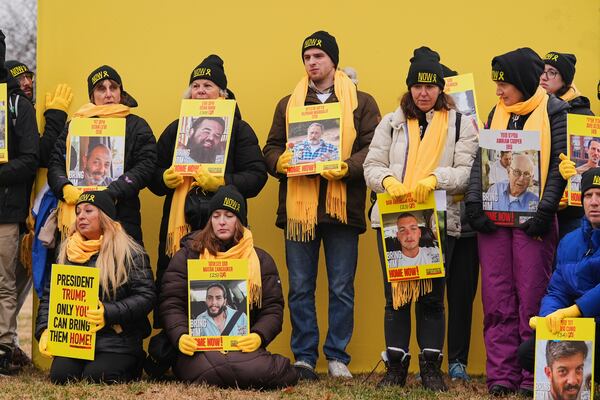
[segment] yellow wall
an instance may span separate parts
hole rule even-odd
[[[230,88],[235,92],[244,117],[254,128],[262,146],[266,140],[276,102],[290,92],[303,73],[300,51],[302,40],[316,30],[324,29],[336,36],[340,49],[340,66],[353,66],[359,71],[359,88],[374,96],[384,114],[395,109],[398,97],[405,91],[405,79],[413,49],[425,44],[440,52],[443,63],[461,72],[474,72],[476,81],[480,112],[486,116],[495,101],[494,85],[489,78],[491,57],[519,47],[529,46],[542,55],[551,50],[575,53],[578,58],[576,82],[580,90],[592,99],[592,108],[600,112],[595,90],[599,75],[599,24],[598,1],[573,0],[566,6],[563,0],[480,2],[460,0],[449,2],[352,1],[308,2],[257,1],[201,2],[194,0],[161,1],[155,0],[102,1],[40,0],[38,36],[38,113],[42,112],[43,94],[63,81],[73,86],[75,98],[71,113],[87,100],[86,76],[96,67],[106,63],[116,68],[124,80],[124,88],[141,103],[136,112],[147,120],[158,137],[167,124],[178,117],[180,100],[192,69],[207,55],[214,52],[224,59]],[[375,365],[383,348],[383,291],[374,233],[370,230],[361,237],[356,289],[355,331],[348,350],[353,357],[352,371],[368,371]],[[250,218],[257,245],[269,251],[277,261],[286,293],[287,283],[282,232],[274,227],[277,183],[271,178],[259,197],[250,201]],[[142,194],[143,231],[147,248],[155,262],[162,201],[146,190]],[[476,374],[484,372],[481,305],[477,298],[469,369]],[[317,295],[322,342],[327,328],[327,303],[326,278],[322,262]],[[291,356],[289,349],[290,325],[286,308],[284,331],[269,349]],[[319,368],[326,367],[321,358]]]

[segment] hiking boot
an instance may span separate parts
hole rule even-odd
[[[449,364],[449,366],[448,373],[452,381],[461,380],[465,381],[466,382],[472,380],[466,371],[466,365],[459,362],[454,362]]]
[[[388,347],[387,350],[380,353],[386,367],[386,373],[377,385],[378,387],[389,386],[405,386],[411,357],[410,354],[399,348],[392,347]]]
[[[296,371],[298,376],[298,380],[314,381],[318,381],[319,378],[315,371],[313,366],[308,363],[304,361],[296,361],[293,365]]]
[[[423,387],[432,391],[441,392],[447,391],[448,389],[442,377],[441,366],[443,355],[440,350],[430,349],[423,349],[419,356],[420,375],[422,380]]]
[[[348,368],[345,364],[340,361],[336,360],[329,360],[328,364],[328,368],[329,376],[336,378],[352,379],[353,377]]]
[[[16,368],[11,364],[13,349],[9,346],[4,344],[0,344],[0,375],[9,375],[13,374],[19,370]]]
[[[12,353],[11,364],[13,366],[16,368],[22,368],[28,366],[32,364],[32,362],[28,355],[18,346],[15,346]]]

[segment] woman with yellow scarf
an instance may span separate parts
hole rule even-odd
[[[157,297],[148,255],[136,241],[124,231],[121,224],[115,221],[116,209],[113,201],[106,191],[88,191],[76,201],[76,220],[67,238],[62,241],[58,254],[57,264],[80,265],[99,269],[100,287],[98,310],[88,310],[86,319],[92,326],[92,331],[96,332],[95,357],[92,361],[65,357],[54,357],[50,371],[50,378],[53,383],[62,384],[82,379],[105,383],[127,382],[140,377],[145,353],[143,349],[143,339],[151,334],[151,327],[147,316],[154,306]],[[46,356],[51,356],[47,349],[50,287],[48,282],[40,302],[36,324],[35,336],[39,342],[39,352]]]
[[[287,358],[267,352],[266,347],[281,332],[283,320],[283,297],[279,275],[272,257],[262,249],[254,247],[252,233],[245,226],[247,222],[246,201],[234,185],[221,186],[211,199],[209,206],[209,220],[203,229],[189,234],[182,239],[180,250],[176,252],[163,276],[161,287],[159,311],[163,329],[173,345],[179,349],[173,368],[175,375],[185,382],[214,385],[222,387],[268,389],[294,385],[299,377]],[[206,328],[217,334],[243,336],[237,343],[239,350],[226,353],[215,351],[196,351],[197,344],[188,328],[188,259],[248,259],[249,279],[247,298],[242,303],[249,302],[250,333],[246,334],[246,326],[238,321],[246,320],[246,313],[238,312],[240,305],[234,302],[227,288],[219,281],[212,283],[207,289],[206,310],[197,316]],[[207,294],[215,289],[209,301]]]
[[[487,127],[497,130],[513,130],[536,131],[540,133],[540,200],[534,216],[516,228],[498,227],[488,219],[482,208],[481,162],[479,154],[473,165],[468,190],[465,199],[467,215],[472,228],[478,231],[479,254],[481,267],[482,297],[484,316],[484,338],[487,356],[486,367],[488,391],[493,395],[503,395],[517,391],[529,395],[533,387],[533,375],[529,372],[522,370],[517,360],[517,351],[520,344],[531,337],[532,331],[528,324],[529,319],[538,313],[541,299],[545,292],[549,279],[558,238],[556,212],[566,184],[559,171],[559,155],[566,150],[566,111],[569,105],[552,95],[548,95],[539,84],[540,76],[544,70],[544,62],[531,48],[521,48],[493,58],[492,63],[492,78],[497,86],[498,102],[488,118]],[[523,186],[522,180],[530,180],[512,163],[508,170],[509,178]],[[510,202],[518,202],[518,198],[511,198]]]
[[[364,164],[365,179],[368,186],[376,193],[388,192],[392,197],[400,197],[409,192],[414,192],[418,202],[424,202],[434,189],[446,190],[447,195],[447,239],[446,262],[448,266],[455,238],[460,235],[460,208],[453,196],[463,195],[467,185],[468,176],[478,145],[476,129],[467,117],[456,112],[451,97],[443,93],[445,83],[438,53],[426,47],[415,49],[406,81],[409,91],[402,96],[400,106],[396,111],[385,116],[377,128]],[[417,340],[422,351],[419,355],[420,374],[424,388],[436,391],[447,391],[441,372],[442,350],[445,334],[444,298],[445,278],[388,283],[387,278],[378,209],[375,202],[371,215],[371,226],[377,230],[378,247],[383,274],[386,303],[384,325],[387,350],[382,353],[388,371],[379,385],[405,385],[410,360],[409,347],[411,329],[411,303],[415,301],[416,307]],[[417,242],[417,255],[401,253],[413,265],[419,263],[419,255],[428,248]]]

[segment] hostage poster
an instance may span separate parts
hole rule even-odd
[[[479,130],[480,122],[477,104],[477,99],[475,91],[474,79],[472,73],[468,73],[450,77],[444,78],[445,82],[444,92],[451,96],[455,103],[457,111],[468,117],[476,130]]]
[[[569,159],[575,163],[576,170],[577,174],[569,179],[567,186],[568,198],[568,205],[581,206],[581,192],[580,187],[582,174],[589,169],[598,167],[600,162],[600,117],[571,114],[567,114],[567,155]]]

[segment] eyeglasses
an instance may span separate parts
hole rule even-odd
[[[511,167],[511,172],[513,173],[515,177],[519,178],[522,177],[526,179],[530,179],[532,177],[532,173],[531,173],[527,171],[524,172],[518,169],[512,169]]]
[[[555,70],[551,69],[548,70],[543,72],[541,75],[546,75],[546,79],[550,80],[556,78],[559,72]]]

